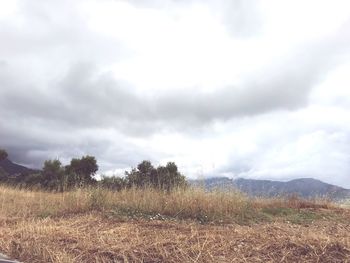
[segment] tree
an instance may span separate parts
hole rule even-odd
[[[107,176],[102,176],[102,178],[100,182],[100,184],[103,188],[107,188],[107,189],[119,191],[127,187],[126,182],[127,181],[123,178],[114,176],[109,177]]]
[[[29,174],[25,176],[22,180],[26,188],[31,187],[29,188],[38,187],[42,186],[43,181],[44,181],[42,173],[32,173],[34,174]],[[60,188],[62,185],[60,179],[59,186]],[[65,189],[62,189],[63,187],[60,189],[58,189],[62,191]]]
[[[153,184],[155,180],[156,174],[156,170],[153,166],[150,161],[146,160],[142,161],[139,165],[138,163],[137,169],[132,169],[131,172],[127,172],[125,173],[127,178],[128,186],[144,187],[153,186]]]
[[[79,185],[81,186],[83,185],[95,183],[96,181],[94,178],[94,176],[98,170],[98,166],[95,157],[86,155],[88,156],[83,156],[81,159],[73,158],[70,163],[70,165],[66,166],[65,170],[67,175],[69,176],[68,181],[72,182],[75,186]]]
[[[168,162],[166,166],[158,166],[157,171],[158,187],[164,190],[170,191],[172,189],[178,187],[186,187],[187,183],[185,177],[178,170],[178,169],[177,165],[173,162]]]
[[[8,156],[7,152],[5,150],[1,149],[0,150],[0,161],[1,161],[7,158]]]
[[[64,184],[65,173],[64,169],[61,165],[60,161],[56,159],[57,160],[48,160],[44,162],[44,166],[42,170],[42,185],[46,188],[52,190],[56,190],[63,191],[65,187]]]
[[[132,169],[131,172],[126,172],[126,179],[128,183],[128,186],[145,187],[152,187],[160,189],[169,191],[176,187],[185,187],[187,184],[184,176],[180,174],[177,167],[174,162],[170,162],[165,166],[159,166],[156,170],[153,166],[150,161],[142,161],[137,167],[137,169]]]

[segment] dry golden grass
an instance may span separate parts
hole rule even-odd
[[[121,222],[108,219],[99,213],[91,213],[55,219],[51,218],[7,223],[0,226],[0,247],[7,253],[26,262],[188,262],[348,262],[350,258],[350,239],[349,234],[350,228],[348,224],[339,224],[335,225],[324,223],[308,226],[304,226],[281,223],[256,224],[251,226],[229,225],[220,226],[212,225],[201,225],[191,222],[146,221],[142,220],[135,222]]]
[[[55,193],[21,190],[0,186],[0,252],[25,262],[217,262],[350,262],[350,218],[349,211],[327,201],[307,201],[296,198],[251,200],[238,193],[217,192],[207,193],[200,189],[178,190],[168,194],[149,189],[143,190],[132,189],[119,192],[113,192],[101,189],[86,189],[63,193]]]
[[[98,188],[86,189],[79,189],[74,191],[62,193],[55,193],[35,191],[22,190],[0,186],[0,213],[2,217],[19,217],[23,218],[34,217],[58,216],[95,210],[103,211],[107,210],[120,211],[127,216],[144,214],[149,216],[160,214],[165,216],[183,218],[197,218],[205,220],[220,219],[239,215],[245,213],[250,206],[250,200],[239,193],[235,192],[228,193],[220,192],[207,193],[201,189],[193,189],[187,190],[179,189],[169,193],[148,189],[143,190],[135,189],[124,190],[119,192],[114,192],[107,190]]]
[[[89,205],[89,200],[87,192],[79,190],[72,192],[68,192],[63,194],[42,192],[40,191],[32,191],[1,186],[0,187],[0,218],[18,218],[39,217],[43,217],[51,215],[61,215],[86,211]]]

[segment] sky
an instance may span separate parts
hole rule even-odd
[[[150,160],[156,166],[173,160],[184,175],[192,179],[219,176],[280,180],[288,180],[301,177],[312,177],[330,183],[350,188],[350,2],[346,0],[299,0],[186,0],[0,0],[0,148],[6,149],[13,161],[35,168],[42,167],[44,160],[59,158],[65,165],[72,158],[89,154],[97,158],[101,173],[109,175],[122,175],[124,170],[134,167],[143,160]]]

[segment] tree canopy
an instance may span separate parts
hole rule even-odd
[[[41,184],[45,187],[49,189],[54,189],[63,191],[64,186],[63,185],[63,181],[65,173],[64,169],[61,164],[62,163],[58,160],[49,160],[45,161],[43,169],[41,175],[42,173],[42,180]]]
[[[178,170],[177,165],[173,162],[168,162],[166,166],[160,166],[156,168],[152,165],[150,161],[145,160],[138,165],[137,169],[133,169],[129,172],[125,172],[128,186],[143,187],[152,187],[164,190],[170,190],[176,187],[183,187],[187,185],[185,178]]]
[[[169,191],[177,187],[186,187],[187,183],[184,176],[178,170],[177,165],[173,162],[169,162],[164,166],[154,167],[150,161],[144,160],[129,172],[125,171],[125,177],[110,177],[102,176],[102,181],[97,181],[95,177],[98,167],[97,162],[94,156],[85,155],[80,158],[75,158],[71,159],[70,164],[65,166],[58,159],[50,160],[46,160],[41,171],[35,171],[34,169],[32,174],[18,174],[13,176],[9,176],[0,168],[0,181],[7,184],[29,187],[41,187],[48,190],[63,191],[77,187],[81,187],[91,185],[96,185],[118,191],[127,188],[135,187],[140,188],[150,187],[162,190]],[[8,156],[5,150],[0,149],[0,161],[6,159]]]
[[[81,159],[73,158],[70,163],[71,164],[66,166],[66,174],[70,176],[70,177],[74,177],[75,184],[79,184],[81,185],[94,183],[95,181],[94,176],[98,170],[98,166],[95,157],[87,155],[88,156],[83,156]]]

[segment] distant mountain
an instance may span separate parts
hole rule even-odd
[[[232,179],[224,177],[219,177],[215,178],[209,178],[202,181],[200,180],[194,180],[190,182],[194,185],[200,185],[210,190],[216,188],[229,190],[233,188],[241,191],[251,196],[274,197],[274,196],[296,194],[304,198],[321,197],[328,197],[332,199],[341,199],[350,198],[350,190],[340,187],[322,182],[322,181],[310,178],[302,178],[293,180],[286,182],[266,180],[242,179],[244,178]]]
[[[24,166],[14,163],[8,159],[3,159],[5,160],[0,161],[0,166],[1,170],[5,171],[8,175],[25,174],[29,174],[37,171],[28,168]]]

